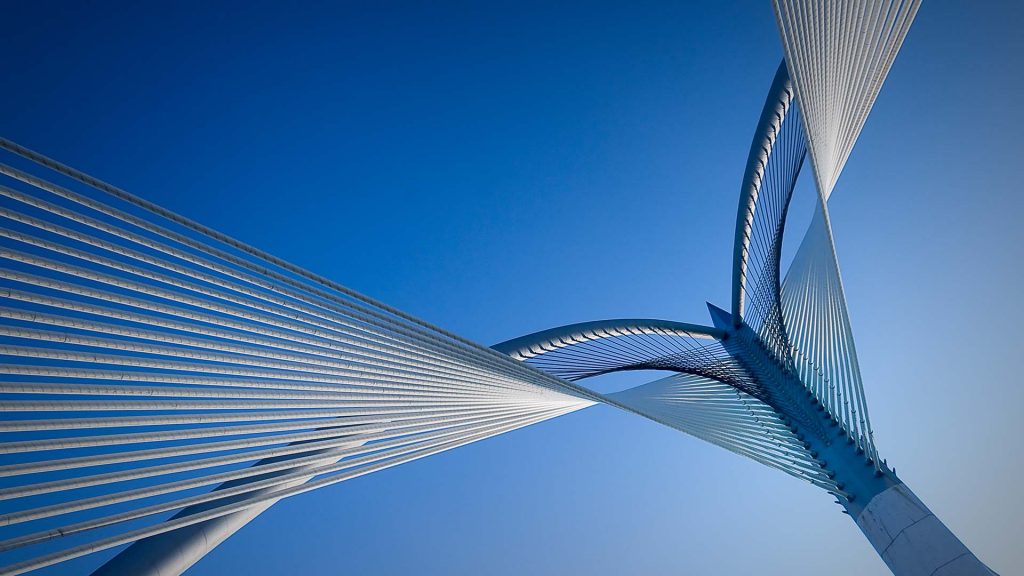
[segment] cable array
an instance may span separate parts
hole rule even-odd
[[[716,380],[690,374],[676,374],[640,386],[606,395],[612,400],[655,421],[810,482],[827,490],[836,490],[836,486],[805,446],[773,408],[735,387]]]
[[[852,439],[877,465],[878,461],[847,306],[826,204],[819,201],[814,216],[787,274],[782,289],[783,314],[789,337],[794,368],[800,379],[842,425]]]
[[[494,347],[551,374],[573,381],[618,371],[649,370],[674,371],[675,375],[617,393],[604,395],[605,402],[705,440],[831,490],[836,490],[836,486],[802,439],[798,437],[789,419],[804,422],[804,413],[784,414],[787,395],[767,382],[753,376],[722,330],[660,320],[608,320],[570,325],[539,332],[500,344]]]
[[[858,445],[877,461],[869,424],[866,404],[829,223],[821,202],[803,242],[787,273],[785,287],[780,281],[781,251],[789,205],[806,151],[801,113],[807,108],[799,105],[784,61],[780,66],[770,91],[752,144],[738,211],[734,271],[734,319],[738,310],[742,320],[757,334],[760,344],[784,366],[796,373],[804,385],[844,427]]]
[[[3,139],[0,147],[13,155],[0,166],[0,291],[0,479],[0,551],[5,559],[0,574],[20,573],[169,532],[217,542],[276,501],[578,410],[600,399],[593,393],[430,325]]]
[[[801,0],[772,0],[787,62],[803,112],[811,156],[820,193],[827,200],[844,166],[920,5],[920,0],[865,0],[843,1]]]

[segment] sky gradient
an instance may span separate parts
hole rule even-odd
[[[566,322],[646,316],[707,324],[706,301],[727,307],[738,189],[754,128],[782,51],[769,1],[680,5],[673,3],[520,3],[505,9],[493,3],[154,3],[24,3],[5,7],[7,89],[0,93],[0,134],[419,317],[487,345]],[[1024,3],[929,1],[923,6],[829,203],[878,449],[913,490],[988,566],[1005,575],[1024,568],[1021,439],[1022,259],[1024,201],[1018,191],[1024,128]],[[886,569],[856,527],[827,494],[774,470],[635,416],[600,406],[277,504],[195,566],[193,575],[310,573],[407,574],[886,574]],[[110,555],[96,554],[39,573],[85,573]],[[606,391],[658,377],[596,380],[594,387]],[[810,171],[805,169],[796,206],[809,207]]]

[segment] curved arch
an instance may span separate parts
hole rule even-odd
[[[766,403],[728,384],[700,376],[682,373],[662,378],[629,389],[605,395],[609,402],[649,419],[830,490],[835,487],[807,448],[778,412]]]
[[[759,120],[751,146],[742,183],[735,228],[732,298],[733,321],[737,327],[745,320],[778,354],[785,355],[785,339],[779,313],[780,263],[783,232],[791,196],[806,154],[806,146],[794,90],[784,61],[778,68]]]
[[[729,336],[721,329],[674,321],[647,319],[615,319],[572,324],[538,332],[494,345],[495,349],[530,364],[547,373],[570,381],[574,381],[619,371],[649,370],[664,370],[695,375],[719,381],[751,394],[760,394],[757,384],[721,343]]]
[[[673,321],[653,319],[611,319],[570,324],[537,332],[496,344],[492,348],[520,360],[526,360],[557,349],[589,341],[616,336],[645,334],[679,336],[704,339],[721,339],[725,337],[725,332],[717,328]]]

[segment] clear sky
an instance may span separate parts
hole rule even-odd
[[[733,230],[739,186],[754,126],[782,52],[769,1],[734,3],[497,3],[23,2],[4,5],[4,88],[0,93],[0,134],[469,338],[489,344],[554,325],[610,317],[652,317],[707,323],[705,301],[728,304]],[[1024,568],[1021,435],[1024,226],[1019,174],[1024,160],[1024,3],[928,0],[921,10],[830,202],[832,216],[878,447],[904,480],[994,570],[1009,575]],[[795,479],[635,416],[599,407],[280,503],[195,566],[194,575],[237,574],[883,574],[886,570],[856,527],[824,493]],[[51,570],[50,574],[85,572],[106,558],[97,554]]]

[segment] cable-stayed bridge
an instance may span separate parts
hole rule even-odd
[[[709,305],[711,325],[647,319],[604,320],[555,328],[485,348],[7,140],[0,140],[5,159],[0,166],[0,393],[0,478],[0,574],[19,574],[128,544],[98,574],[179,574],[275,502],[602,403],[625,409],[795,476],[829,492],[855,521],[895,575],[992,574],[924,505],[881,458],[875,445],[829,218],[828,200],[918,9],[919,1],[774,1],[784,54],[758,121],[743,177],[736,219],[731,303],[726,310]],[[805,164],[810,166],[818,193],[815,213],[788,270],[783,272],[782,243],[795,184]],[[634,370],[671,370],[675,375],[615,394],[599,394],[578,383],[591,376]]]

